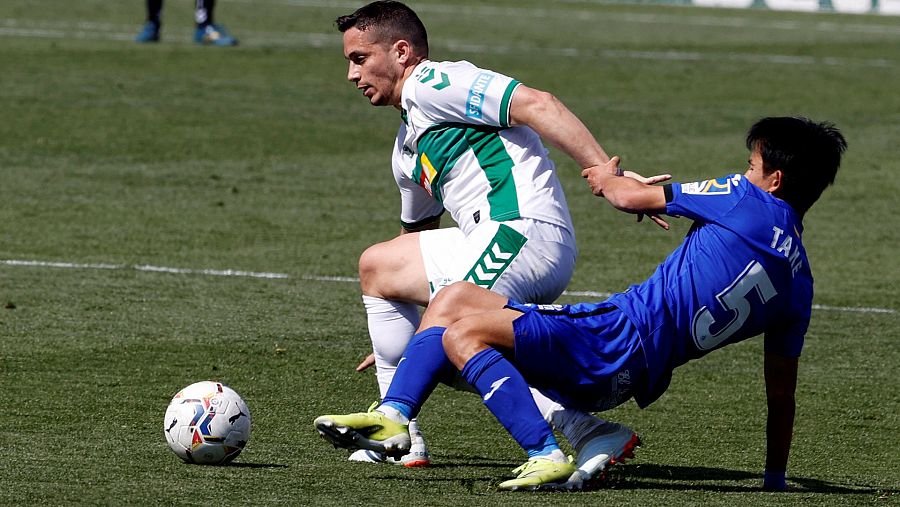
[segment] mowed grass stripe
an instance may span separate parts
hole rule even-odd
[[[8,112],[0,128],[0,259],[99,265],[96,270],[0,265],[0,380],[5,400],[0,411],[0,505],[201,505],[214,498],[242,505],[357,505],[372,498],[432,505],[771,505],[878,505],[900,497],[900,402],[895,368],[900,361],[898,314],[815,310],[801,359],[796,432],[787,478],[796,492],[777,496],[760,491],[765,449],[764,339],[747,340],[677,369],[669,392],[645,411],[630,402],[602,416],[632,426],[646,442],[634,461],[615,469],[600,490],[571,495],[512,495],[495,489],[525,457],[475,396],[439,387],[420,416],[437,467],[423,470],[357,465],[319,439],[311,423],[317,415],[365,410],[378,396],[374,372],[353,370],[371,348],[357,280],[355,276],[360,252],[398,234],[398,199],[388,160],[398,122],[396,111],[370,107],[347,80],[333,19],[365,2],[314,0],[291,6],[277,0],[230,0],[217,3],[216,17],[246,44],[234,50],[192,46],[193,1],[167,1],[162,42],[149,48],[129,41],[143,22],[143,3],[102,0],[1,0],[0,28],[48,31],[53,37],[0,36],[0,111]],[[742,171],[747,157],[742,138],[752,121],[766,115],[801,114],[838,123],[851,146],[837,181],[805,219],[804,241],[816,279],[816,302],[835,307],[897,309],[899,229],[871,217],[892,216],[900,186],[896,152],[900,18],[684,8],[527,0],[409,0],[426,18],[435,59],[466,59],[554,93],[586,122],[604,147],[640,172],[669,172],[682,182]],[[669,234],[617,212],[587,191],[576,164],[554,151],[581,249],[572,287],[619,291],[647,277],[690,228],[689,220],[673,221]],[[235,466],[212,468],[181,465],[161,437],[164,408],[178,388],[208,378],[235,386],[250,405],[255,425],[250,444]],[[565,298],[603,298],[601,291],[571,291]],[[279,274],[288,278],[250,278],[242,274]],[[881,60],[894,62],[891,67],[863,66]],[[787,56],[776,63],[758,55]]]
[[[232,269],[182,268],[159,266],[144,264],[133,265],[97,263],[81,263],[50,261],[3,259],[0,264],[16,267],[40,267],[70,269],[129,270],[175,274],[257,278],[268,279],[287,279],[292,277],[286,273],[257,272]],[[861,313],[877,313],[894,314],[896,310],[884,308],[833,306],[813,304],[813,309],[827,311],[841,311]],[[300,279],[314,281],[348,283],[358,283],[360,278],[343,276],[309,275],[299,275]],[[562,296],[575,297],[608,298],[613,292],[589,291],[567,291],[563,292]]]
[[[462,53],[477,54],[516,55],[524,52],[556,57],[577,58],[631,59],[681,62],[720,61],[744,63],[766,63],[784,65],[821,65],[838,67],[855,66],[882,68],[895,68],[899,61],[886,58],[858,58],[835,56],[824,56],[706,51],[650,50],[637,50],[608,48],[551,47],[526,43],[512,44],[476,44],[463,40],[446,39],[440,41],[444,50]],[[52,26],[28,28],[26,21],[15,19],[0,20],[0,36],[34,38],[126,41],[134,38],[128,26],[115,26],[99,23],[79,23],[69,27],[64,23],[39,23]],[[315,32],[277,32],[243,31],[241,45],[249,48],[274,47],[291,48],[340,48],[340,38],[335,33]],[[174,30],[166,38],[166,43],[181,45],[192,45],[189,31]],[[883,30],[882,34],[900,37],[900,28]],[[809,28],[801,25],[793,28],[797,30]]]

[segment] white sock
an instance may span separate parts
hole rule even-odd
[[[541,459],[547,459],[557,463],[567,463],[568,459],[561,449],[554,449],[551,453],[545,456],[540,456]]]
[[[411,421],[397,409],[388,405],[381,405],[374,410],[381,413],[386,417],[391,420],[400,424],[410,424],[411,426]]]
[[[380,398],[384,397],[389,387],[398,363],[409,341],[420,323],[419,307],[412,303],[399,302],[363,295],[362,297],[367,315],[369,332],[375,357],[376,373],[380,391]]]
[[[583,445],[584,439],[590,435],[592,431],[606,424],[604,420],[584,412],[566,408],[545,396],[536,389],[531,388],[532,395],[544,419],[555,429],[562,433],[576,451]]]
[[[408,429],[411,439],[412,445],[421,444],[423,447],[425,443],[421,430],[419,429],[417,420],[415,418],[409,421]]]

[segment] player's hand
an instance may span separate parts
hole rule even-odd
[[[669,230],[669,224],[662,218],[659,215],[653,214],[652,215],[648,215],[651,220],[659,226],[665,230]],[[637,215],[637,222],[642,222],[644,215],[642,212]]]
[[[587,180],[593,194],[597,196],[602,196],[602,187],[600,183],[602,175],[609,174],[627,177],[647,185],[652,185],[670,180],[671,174],[662,174],[649,177],[645,177],[633,171],[623,170],[619,167],[620,157],[614,156],[605,164],[587,168],[582,171],[582,176]],[[665,230],[669,230],[669,224],[658,215],[654,214],[649,216],[652,221]],[[637,222],[642,222],[644,215],[642,212],[637,215]]]
[[[785,491],[789,489],[786,482],[786,475],[784,471],[774,472],[765,471],[763,489],[766,491]]]
[[[626,170],[622,174],[623,176],[631,178],[647,185],[651,185],[667,181],[671,179],[671,174],[665,174],[657,175],[649,177],[644,177],[641,175],[632,171]]]
[[[586,179],[589,186],[592,192],[595,196],[602,197],[602,182],[605,176],[621,176],[622,174],[618,166],[620,159],[618,156],[613,156],[607,163],[586,168],[581,173],[582,177]]]
[[[625,170],[622,174],[623,176],[628,177],[645,184],[650,185],[671,180],[671,174],[662,174],[649,177],[644,177],[636,172]],[[669,230],[669,224],[658,215],[648,215],[651,220],[665,230]],[[637,222],[642,222],[644,215],[642,212],[637,215]]]
[[[362,360],[356,368],[356,372],[361,372],[369,368],[375,363],[375,359],[374,354],[369,354],[366,358]]]

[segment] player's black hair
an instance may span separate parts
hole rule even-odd
[[[335,21],[336,26],[342,33],[354,27],[361,31],[372,31],[378,42],[392,44],[398,40],[406,40],[414,49],[417,55],[427,58],[429,50],[425,26],[413,10],[401,2],[390,0],[380,0],[368,4],[358,9],[351,14],[338,17]]]
[[[782,170],[782,186],[776,195],[792,206],[802,216],[816,201],[827,187],[833,183],[843,154],[847,148],[847,143],[840,131],[831,122],[818,122],[802,117],[767,117],[756,122],[749,130],[746,139],[746,146],[750,151],[759,150],[763,163],[763,169],[766,174],[776,170]]]

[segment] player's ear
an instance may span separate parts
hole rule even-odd
[[[768,187],[767,191],[772,194],[777,194],[782,187],[783,181],[783,172],[779,169],[777,169],[768,175]]]
[[[394,43],[393,49],[397,56],[398,63],[405,64],[411,60],[412,56],[412,48],[408,41],[401,39]]]

